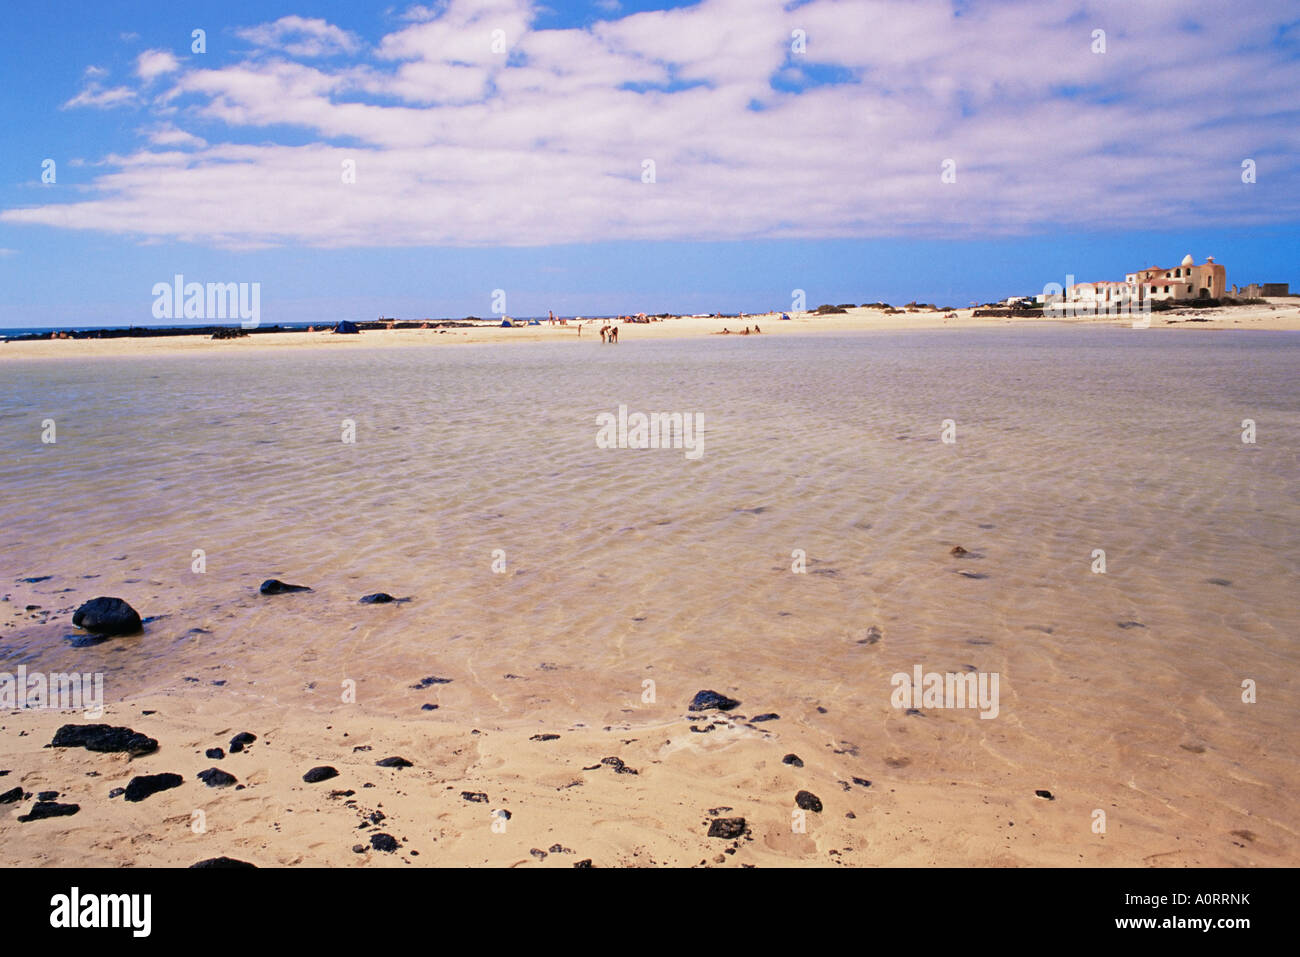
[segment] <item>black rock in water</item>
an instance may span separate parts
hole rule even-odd
[[[319,766],[311,769],[303,775],[303,781],[307,783],[316,783],[330,779],[338,776],[338,771],[334,768],[330,766]]]
[[[796,767],[803,767],[805,763],[796,755],[792,753],[783,756],[782,763]]]
[[[205,751],[205,756],[210,759],[216,760],[220,760],[225,757],[225,753],[223,749],[219,747],[213,747],[215,748],[210,748]]]
[[[359,603],[364,604],[381,604],[392,603],[399,600],[387,593],[379,592],[366,595],[359,599]]]
[[[380,832],[372,834],[370,837],[371,846],[376,850],[389,853],[396,852],[399,848],[398,842],[389,834]]]
[[[0,795],[0,804],[15,803],[22,800],[25,792],[21,786],[12,789]]]
[[[249,732],[240,732],[231,739],[229,747],[231,753],[238,753],[243,751],[247,745],[249,745],[257,740],[257,736]]]
[[[131,779],[125,790],[125,799],[129,802],[139,802],[158,792],[181,786],[184,779],[178,774],[165,772],[159,774],[138,776]]]
[[[220,857],[206,859],[191,865],[189,869],[257,869],[255,864],[222,856]]]
[[[400,756],[387,757],[376,762],[376,765],[380,767],[397,768],[404,768],[413,766],[412,762]]]
[[[780,715],[776,713],[766,713],[756,716],[751,719],[751,722],[763,722],[780,719]]]
[[[823,807],[819,798],[814,794],[805,790],[800,790],[795,797],[795,801],[798,807],[818,813],[822,811]]]
[[[134,634],[142,631],[142,622],[138,613],[124,600],[114,597],[97,597],[82,604],[73,614],[72,624],[94,634],[108,636]]]
[[[158,748],[158,741],[125,727],[114,727],[104,724],[82,725],[70,724],[59,727],[49,747],[82,747],[90,751],[111,753],[124,752],[137,756],[155,752]]]
[[[305,586],[288,584],[276,579],[270,579],[263,582],[260,586],[259,590],[262,595],[274,595],[306,591],[311,591],[311,587]]]
[[[76,804],[61,804],[49,801],[35,803],[28,813],[17,818],[18,822],[24,822],[46,818],[73,815],[79,812],[80,806]]]
[[[196,777],[201,780],[209,787],[217,788],[230,786],[237,783],[237,779],[232,775],[220,769],[214,767],[198,773]]]
[[[721,818],[715,819],[711,822],[708,833],[708,837],[717,837],[727,839],[733,839],[743,836],[747,828],[746,819],[741,817]]]
[[[719,710],[728,711],[738,706],[741,702],[711,690],[701,690],[695,695],[688,710],[693,711],[701,711],[715,708]]]

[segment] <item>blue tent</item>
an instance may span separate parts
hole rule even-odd
[[[513,327],[513,322],[509,319],[503,319],[499,326],[504,327]]]
[[[355,323],[344,320],[338,323],[333,329],[333,333],[338,334],[358,334],[360,330]]]

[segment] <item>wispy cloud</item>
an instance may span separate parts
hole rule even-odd
[[[107,109],[135,104],[139,99],[136,90],[123,86],[105,88],[99,83],[91,81],[83,90],[63,104],[64,109],[84,107]]]
[[[813,0],[789,10],[783,0],[708,0],[680,9],[636,13],[572,29],[535,29],[537,7],[526,0],[453,0],[416,9],[372,46],[325,20],[290,17],[238,31],[258,49],[229,63],[179,63],[151,109],[169,111],[146,136],[149,147],[112,159],[86,199],[4,211],[0,219],[244,247],[282,243],[334,246],[549,244],[611,240],[997,235],[1050,226],[1075,228],[1268,223],[1300,219],[1300,189],[1265,191],[1240,182],[1239,163],[1254,157],[1274,184],[1300,181],[1299,51],[1284,3],[1259,3],[1225,18],[1213,0],[1189,0],[1178,8],[1177,22],[1214,24],[1214,30],[1171,29],[1169,8],[1157,0],[1135,0],[1122,6],[1020,1],[953,5],[937,0]],[[117,105],[137,96],[128,89],[99,90],[92,84],[68,105]],[[1106,53],[1095,53],[1094,30],[1105,30]],[[941,182],[946,160],[954,161],[955,183]],[[340,175],[346,162],[355,165],[355,183]]]
[[[236,31],[237,35],[258,47],[271,48],[293,57],[310,58],[352,53],[361,47],[359,39],[353,34],[318,18],[306,18],[295,15],[289,15],[270,23]]]

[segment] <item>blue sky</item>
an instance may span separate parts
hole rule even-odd
[[[39,23],[0,35],[0,327],[151,323],[152,286],[181,272],[190,281],[260,281],[263,322],[489,314],[493,289],[505,289],[510,314],[787,309],[795,288],[810,302],[916,301],[955,305],[1041,290],[1044,283],[1115,278],[1137,267],[1215,255],[1233,283],[1300,279],[1300,14],[1292,3],[1095,3],[701,0],[697,3],[455,0],[423,6],[338,3],[46,3]],[[193,29],[205,29],[206,51],[192,50]],[[55,183],[41,182],[44,160],[55,161]],[[1241,181],[1244,160],[1255,161],[1255,183]]]

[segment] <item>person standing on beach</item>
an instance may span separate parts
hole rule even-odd
[[[618,330],[617,326],[611,327],[610,335],[611,339],[610,340],[612,344],[617,344],[618,340]]]

